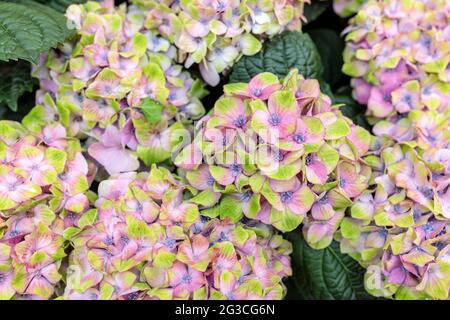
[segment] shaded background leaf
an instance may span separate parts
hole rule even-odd
[[[68,6],[70,6],[72,4],[81,4],[87,1],[83,0],[36,0],[36,1],[46,5],[60,12],[64,13]]]
[[[13,111],[17,111],[18,107],[18,99],[26,92],[32,92],[36,84],[37,86],[37,80],[31,77],[31,68],[30,64],[23,61],[20,61],[16,63],[0,63],[0,74],[2,75],[0,78],[0,108],[4,108],[8,107]]]
[[[290,31],[274,37],[269,41],[265,43],[262,50],[257,54],[253,56],[243,56],[235,65],[230,76],[230,82],[247,82],[253,77],[259,73],[264,72],[271,72],[282,78],[287,75],[290,69],[294,68],[298,68],[300,73],[307,78],[311,78],[320,79],[322,74],[322,66],[319,53],[309,35],[294,31]]]
[[[349,86],[343,86],[335,91],[333,95],[333,102],[337,104],[346,104],[340,108],[340,109],[344,115],[351,119],[356,124],[365,128],[371,132],[371,126],[368,122],[365,115],[366,110],[365,106],[361,105],[353,99],[352,94],[352,88]]]
[[[307,21],[304,24],[306,25],[314,21],[322,15],[327,9],[331,4],[331,1],[325,0],[312,0],[310,4],[305,4],[303,13]]]
[[[72,31],[68,29],[65,16],[61,13],[51,8],[39,3],[28,0],[22,0],[13,2],[0,2],[0,59],[5,61],[21,59],[26,60],[33,63],[37,63],[40,53],[56,46],[72,35]]]
[[[340,253],[339,244],[334,241],[328,248],[321,250],[311,249],[304,240],[300,230],[298,230],[285,235],[293,243],[293,252],[291,256],[292,260],[293,276],[287,280],[288,292],[287,299],[300,299],[304,300],[321,299],[344,300],[369,299],[374,299],[365,291],[363,281],[364,269],[354,260],[350,256]]]
[[[343,63],[342,53],[345,46],[344,40],[339,35],[336,31],[324,28],[320,28],[307,31],[316,46],[321,57],[323,68],[323,78],[332,88],[339,83],[343,76],[341,70]]]

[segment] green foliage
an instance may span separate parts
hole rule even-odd
[[[350,256],[340,253],[338,243],[334,242],[328,247],[322,250],[312,249],[304,240],[299,229],[286,235],[293,245],[293,252],[291,256],[293,268],[293,275],[288,281],[288,299],[303,299],[307,300],[318,299],[348,300],[365,299],[371,299],[371,296],[364,289],[363,279],[364,269],[355,261]]]
[[[150,98],[146,98],[143,102],[141,106],[141,109],[144,115],[149,122],[151,124],[155,124],[159,122],[161,118],[161,114],[163,110],[164,107],[159,103]]]
[[[36,1],[46,5],[60,12],[64,13],[67,7],[71,5],[72,4],[80,4],[86,2],[85,0],[36,0]]]
[[[365,108],[353,100],[349,85],[333,91],[348,79],[341,72],[344,43],[337,32],[331,29],[321,28],[310,30],[305,33],[291,31],[278,35],[264,43],[263,49],[255,55],[242,57],[235,65],[229,77],[229,82],[247,82],[261,72],[272,72],[281,78],[287,75],[290,69],[297,68],[304,77],[319,79],[322,91],[332,97],[334,103],[345,104],[340,110],[357,124],[371,130],[364,116]],[[302,236],[299,230],[286,235],[294,247],[292,255],[293,276],[287,281],[289,299],[372,299],[364,289],[363,280],[364,269],[349,256],[340,253],[338,243],[334,242],[326,249],[316,250],[309,247]],[[22,59],[37,64],[40,53],[56,46],[71,36],[72,31],[68,29],[66,20],[63,13],[70,4],[85,2],[83,0],[20,0],[7,2],[0,0],[0,59],[5,61]],[[22,61],[12,63],[0,63],[0,119],[11,119],[20,121],[33,105],[34,101],[27,92],[32,92],[36,83],[30,76],[30,65]],[[224,197],[218,205],[204,211],[205,215],[231,218],[236,221],[242,218],[242,210],[231,197]],[[315,20],[322,23],[324,17],[323,13],[330,8],[331,1],[313,0],[310,5],[305,5],[304,13],[309,23]],[[142,102],[141,109],[148,123],[157,124],[161,119],[163,106],[152,99],[148,98]],[[140,158],[148,165],[169,157],[162,151],[154,152],[149,148],[138,148],[137,152]],[[208,193],[197,195],[195,200],[206,205],[211,205]],[[95,222],[96,212],[92,212],[92,216],[87,216],[87,224]],[[160,256],[159,261],[162,265],[173,258]],[[207,99],[217,98],[214,92]],[[18,99],[23,96],[18,109]],[[217,94],[222,94],[221,90],[217,90]]]
[[[365,128],[371,132],[371,127],[367,120],[365,115],[366,107],[359,104],[352,98],[351,93],[352,89],[348,85],[340,88],[334,93],[333,98],[333,102],[337,104],[345,104],[340,109],[344,115],[351,119],[356,124]]]
[[[336,85],[343,77],[341,70],[343,63],[342,53],[345,45],[344,41],[335,30],[322,28],[311,30],[307,32],[310,36],[315,44],[321,57],[323,69],[323,79],[332,87]]]
[[[331,2],[332,1],[324,0],[312,0],[310,4],[305,4],[304,9],[304,15],[307,21],[306,24],[310,23],[316,20],[321,14],[325,12],[326,9],[330,6]]]
[[[0,1],[0,59],[5,61],[21,59],[29,61],[33,63],[37,63],[40,53],[56,46],[70,36],[72,32],[68,28],[64,15],[45,5],[28,0],[22,0],[13,2]]]
[[[0,108],[4,108],[7,106],[13,111],[17,111],[18,107],[18,99],[26,92],[31,92],[33,89],[37,81],[30,76],[31,68],[29,64],[22,62],[16,63],[0,63],[0,74],[2,75],[0,78]]]
[[[300,73],[307,78],[313,78],[320,79],[323,71],[319,53],[309,35],[294,31],[291,31],[275,37],[271,40],[265,43],[262,50],[256,55],[242,57],[235,65],[230,76],[230,82],[247,82],[256,75],[262,72],[271,72],[282,78],[293,68],[298,68]]]

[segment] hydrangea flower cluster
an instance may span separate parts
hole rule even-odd
[[[205,81],[212,86],[216,86],[220,80],[219,74],[225,72],[243,55],[253,55],[261,50],[261,42],[267,38],[280,33],[285,30],[301,30],[301,20],[305,20],[303,13],[304,4],[310,2],[306,0],[286,0],[282,1],[260,0],[187,0],[176,1],[170,0],[159,1],[153,0],[133,0],[132,2],[140,8],[148,11],[146,26],[150,29],[155,29],[179,49],[178,61],[189,67],[195,63],[199,65],[200,71]]]
[[[367,290],[377,296],[395,296],[396,298],[419,299],[429,298],[438,299],[448,299],[450,287],[450,166],[449,157],[443,158],[440,153],[431,157],[420,146],[422,142],[420,137],[416,144],[408,142],[398,143],[382,138],[374,138],[373,152],[364,159],[373,167],[373,190],[365,191],[352,205],[349,216],[342,221],[339,231],[342,251],[351,255],[367,268],[366,285]],[[450,141],[447,134],[447,146]]]
[[[95,203],[97,214],[96,220],[72,238],[74,249],[70,257],[66,290],[61,298],[68,299],[117,299],[121,300],[152,299],[281,299],[286,292],[281,280],[291,274],[290,259],[291,245],[267,226],[236,224],[226,220],[200,218],[198,206],[185,198],[191,188],[186,186],[165,168],[153,166],[150,172],[120,174],[103,181],[99,184],[99,197]]]
[[[449,132],[450,122],[450,29],[448,25],[450,14],[448,4],[444,1],[414,1],[391,0],[387,1],[368,1],[355,17],[347,30],[344,72],[354,77],[352,81],[355,97],[360,103],[368,105],[368,114],[376,119],[371,154],[363,159],[372,167],[371,187],[356,199],[350,210],[349,216],[342,221],[339,232],[342,251],[350,254],[367,268],[366,285],[367,290],[377,296],[394,296],[398,298],[417,298],[448,299],[450,287],[450,265],[449,261],[450,237],[450,136]]]
[[[62,258],[66,255],[64,249],[64,220],[82,216],[89,210],[90,202],[88,190],[96,168],[89,165],[81,153],[79,141],[66,138],[65,128],[59,124],[46,126],[40,133],[31,133],[18,123],[7,121],[0,121],[0,300],[15,298],[32,298],[45,299],[50,298],[61,285],[60,281],[62,277],[60,270]]]
[[[139,166],[138,157],[147,165],[168,159],[175,144],[177,131],[204,114],[204,109],[199,99],[203,97],[206,93],[200,80],[194,80],[186,70],[174,61],[178,55],[177,49],[154,29],[145,28],[145,13],[124,6],[115,7],[113,1],[103,1],[70,6],[65,15],[76,30],[76,36],[74,40],[42,56],[40,63],[34,70],[34,74],[40,81],[41,90],[36,94],[38,104],[24,120],[24,124],[33,131],[39,131],[42,125],[56,120],[63,124],[70,136],[82,139],[88,138],[89,154],[111,174],[137,170]]]
[[[333,0],[333,9],[335,13],[342,17],[348,17],[353,15],[359,11],[362,6],[367,0]]]
[[[386,119],[395,124],[406,114],[413,110],[430,110],[441,112],[450,107],[450,13],[448,1],[442,0],[422,0],[418,1],[398,0],[377,1],[369,0],[361,9],[355,17],[350,20],[350,24],[345,31],[347,44],[344,53],[344,72],[352,77],[353,94],[357,101],[368,106],[368,114],[374,120]]]
[[[185,176],[190,185],[200,191],[192,200],[205,209],[202,213],[211,217],[228,217],[237,222],[243,216],[270,224],[283,231],[292,231],[304,222],[305,237],[312,246],[319,248],[330,244],[333,235],[344,215],[345,210],[367,187],[372,170],[360,160],[369,147],[371,135],[364,129],[355,125],[341,114],[337,106],[332,106],[330,98],[321,93],[318,81],[310,79],[305,80],[295,69],[282,82],[272,73],[262,73],[256,76],[247,84],[242,83],[230,84],[224,87],[225,95],[217,101],[212,112],[199,123],[194,141],[182,150],[175,160],[175,164],[180,168],[180,175]]]

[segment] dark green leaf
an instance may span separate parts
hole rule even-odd
[[[272,72],[281,78],[287,75],[290,69],[294,68],[298,68],[300,73],[307,78],[321,78],[322,70],[320,56],[314,44],[309,35],[294,31],[290,31],[275,37],[264,44],[262,51],[253,56],[244,56],[235,65],[230,76],[230,82],[247,82],[256,75],[262,72]]]
[[[36,80],[31,77],[31,67],[28,63],[22,62],[16,63],[0,63],[0,108],[7,106],[13,111],[17,111],[18,107],[18,99],[26,92],[31,92],[36,84]]]
[[[307,21],[306,24],[307,24],[315,20],[327,9],[330,4],[330,1],[325,0],[311,0],[313,1],[309,4],[305,4],[304,9],[304,15]]]
[[[354,123],[365,128],[371,132],[371,127],[366,118],[365,114],[366,110],[365,106],[361,105],[352,98],[351,93],[352,89],[348,86],[344,87],[340,88],[334,93],[333,99],[334,97],[333,102],[337,104],[346,104],[340,108],[340,109],[344,115],[353,120]]]
[[[141,106],[142,111],[144,115],[149,122],[151,124],[155,124],[159,122],[161,118],[161,113],[163,109],[163,106],[159,103],[150,98],[146,98],[143,102]]]
[[[9,120],[16,121],[20,122],[29,112],[35,105],[35,94],[26,92],[19,100],[18,105],[18,110],[15,112],[10,109],[6,105],[0,106],[0,120]]]
[[[40,53],[56,46],[68,38],[73,32],[68,29],[66,19],[64,15],[44,5],[28,0],[20,0],[13,3],[0,1],[0,59],[5,61],[23,59],[37,64]]]
[[[287,234],[287,238],[293,243],[292,263],[293,267],[293,275],[288,281],[288,299],[303,299],[307,300],[316,299],[333,299],[340,300],[373,299],[364,289],[363,281],[364,269],[355,261],[350,256],[339,253],[339,243],[333,242],[328,248],[321,250],[316,250],[309,247],[303,238],[301,232],[298,230]]]
[[[310,36],[318,49],[323,65],[323,79],[332,86],[336,85],[342,77],[342,73],[341,70],[343,63],[342,53],[345,45],[343,40],[336,31],[329,29],[315,29],[307,32]]]
[[[58,11],[63,13],[66,11],[67,7],[71,5],[72,4],[80,4],[86,2],[86,0],[37,0],[37,2],[39,2],[48,6]]]
[[[329,84],[323,80],[319,80],[321,92],[329,96],[334,103],[334,95],[331,89]]]

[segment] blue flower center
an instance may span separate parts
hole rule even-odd
[[[112,91],[112,87],[110,85],[106,85],[104,88],[105,93],[111,93]]]
[[[227,235],[228,234],[226,234],[222,231],[219,236],[218,241],[219,242],[228,241],[229,239]]]
[[[187,274],[183,275],[182,279],[182,283],[186,284],[191,282],[192,280],[192,279],[191,275]]]
[[[134,292],[127,295],[127,300],[137,300],[139,297],[139,292]]]
[[[424,187],[420,189],[420,190],[424,197],[426,197],[428,199],[432,199],[433,197],[433,190],[429,188]]]
[[[241,193],[240,198],[242,201],[247,202],[250,200],[251,196],[251,195],[250,191],[245,191],[247,192]]]
[[[284,154],[280,151],[279,151],[275,153],[274,158],[277,161],[283,161],[284,157]]]
[[[218,1],[217,6],[217,11],[219,12],[223,12],[226,8],[226,4],[221,1]]]
[[[305,159],[305,163],[308,167],[310,165],[313,159],[312,160],[312,155],[310,154],[308,154]]]
[[[414,209],[414,211],[413,215],[414,221],[416,221],[417,222],[422,216],[421,212],[417,209]]]
[[[426,232],[430,232],[434,231],[434,228],[431,223],[428,223],[423,226],[423,230]]]
[[[257,88],[253,89],[252,93],[255,97],[259,97],[262,93],[262,90],[260,88]]]
[[[432,89],[430,85],[428,85],[424,87],[423,93],[426,95],[432,94],[431,93]]]
[[[166,239],[164,243],[169,249],[175,248],[174,247],[176,243],[177,242],[173,239],[169,239],[171,238],[167,239]]]
[[[233,293],[230,293],[226,295],[229,301],[230,300],[235,300],[235,297]]]
[[[9,232],[9,235],[12,237],[14,237],[18,235],[20,233],[16,230],[13,230]]]
[[[347,184],[347,181],[346,180],[341,178],[339,182],[339,186],[342,188],[345,188]]]
[[[328,197],[329,196],[325,195],[323,197],[318,200],[318,203],[322,204],[326,204],[328,201]]]
[[[445,243],[441,242],[435,242],[437,243],[433,243],[433,247],[434,245],[439,251],[444,249],[446,245]],[[1,284],[1,280],[0,282]]]
[[[305,138],[303,134],[298,133],[294,135],[293,140],[298,144],[304,143],[306,139]]]
[[[408,94],[403,97],[403,101],[409,105],[411,105],[412,101],[412,96]]]
[[[293,192],[291,191],[286,191],[288,192],[283,192],[280,194],[281,202],[285,203],[289,203],[292,200],[293,196]]]
[[[269,123],[273,126],[278,126],[281,122],[281,117],[276,113],[272,114],[271,114],[269,119]]]
[[[209,176],[206,181],[207,185],[209,186],[213,186],[215,182],[214,178],[211,176]]]
[[[107,245],[111,245],[113,244],[113,240],[112,237],[108,236],[104,239],[104,243]]]
[[[426,37],[421,41],[424,46],[428,49],[430,48],[432,41],[430,37]]]
[[[121,237],[121,241],[126,245],[129,243],[129,239],[126,235],[122,235]]]
[[[246,120],[244,116],[242,115],[240,115],[235,119],[234,124],[235,126],[240,128],[244,126],[246,124]]]
[[[240,165],[238,164],[232,164],[230,167],[232,175],[235,177],[237,176],[241,173],[242,169]]]
[[[75,213],[71,212],[70,213],[66,215],[67,219],[72,221],[76,219],[77,217],[77,215]]]
[[[0,273],[0,284],[4,282],[6,277],[5,276],[4,274]]]
[[[65,173],[60,173],[58,176],[59,179],[64,180],[67,178],[67,174]]]
[[[22,185],[23,184],[19,181],[15,181],[17,182],[10,183],[8,186],[8,190],[11,191],[15,191],[18,187]]]

